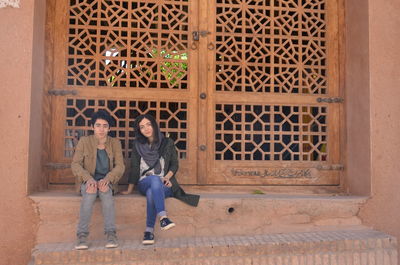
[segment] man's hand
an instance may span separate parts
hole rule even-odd
[[[97,193],[97,182],[92,178],[90,179],[86,182],[86,193],[90,194],[94,194]]]
[[[109,181],[107,181],[103,179],[101,179],[98,183],[98,187],[100,191],[106,193],[104,192],[108,192],[109,188]]]

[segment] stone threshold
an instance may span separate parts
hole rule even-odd
[[[212,236],[243,235],[262,234],[278,232],[295,232],[333,230],[355,227],[361,225],[361,221],[358,215],[359,210],[366,201],[368,197],[356,196],[312,195],[290,194],[262,194],[200,193],[201,197],[198,207],[191,207],[176,199],[170,197],[166,201],[166,207],[170,218],[176,223],[177,227],[167,233],[161,232],[156,224],[156,238],[172,238],[186,236]],[[50,191],[30,195],[40,219],[36,241],[40,243],[75,242],[75,233],[78,217],[81,197],[73,192]],[[136,193],[127,196],[119,195],[115,196],[116,222],[120,239],[141,238],[145,227],[146,201],[144,197]],[[92,239],[103,239],[103,221],[100,202],[98,200],[94,206],[90,230]]]
[[[315,195],[349,195],[343,192],[342,187],[335,185],[329,186],[297,185],[299,186],[293,185],[288,186],[282,185],[264,185],[260,186],[254,185],[191,185],[185,184],[181,185],[187,192],[198,193],[217,193],[252,194],[256,193],[267,194],[292,194]],[[48,191],[65,191],[70,192],[74,190],[74,185],[70,184],[50,184]],[[118,186],[120,190],[125,190],[128,186],[122,184]]]
[[[209,191],[197,190],[191,190],[184,190],[188,193],[194,193],[199,195],[203,198],[211,198],[220,199],[237,198],[270,199],[294,200],[298,199],[309,200],[338,200],[342,201],[346,200],[353,201],[357,201],[364,204],[369,197],[367,196],[348,195],[340,194],[307,194],[285,193],[280,192],[270,193],[241,192],[227,191],[222,192],[207,190]],[[28,196],[33,200],[44,199],[54,199],[54,197],[65,198],[75,198],[80,200],[80,196],[75,191],[69,190],[47,190],[49,191],[37,192]],[[125,198],[145,198],[136,191],[135,190],[132,194],[128,195],[124,195],[118,194],[115,196],[116,200],[122,200]]]

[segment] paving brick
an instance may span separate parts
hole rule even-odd
[[[139,240],[121,240],[119,248],[113,249],[104,249],[104,241],[94,241],[88,251],[75,251],[72,243],[48,244],[38,244],[33,252],[34,265],[42,264],[57,265],[65,264],[72,265],[111,265],[115,264],[122,265],[164,265],[187,265],[200,264],[219,265],[232,264],[255,265],[259,264],[280,265],[397,265],[397,241],[388,235],[369,229],[357,230],[323,231],[271,234],[248,236],[193,237],[169,239],[159,239],[154,246],[143,246]]]

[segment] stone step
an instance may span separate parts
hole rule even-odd
[[[75,265],[161,265],[197,265],[253,264],[278,265],[397,265],[397,242],[395,238],[374,230],[361,228],[356,230],[346,230],[268,234],[263,234],[251,236],[224,236],[202,237],[189,237],[158,239],[153,246],[143,246],[140,240],[120,240],[120,247],[111,250],[104,248],[105,240],[94,241],[88,250],[73,250],[74,243],[62,243],[38,244],[32,253],[34,265],[58,265],[62,264]]]
[[[155,232],[156,238],[172,238],[186,236],[197,236],[254,235],[258,234],[286,232],[319,231],[350,227],[360,225],[361,222],[357,215],[361,206],[365,203],[367,197],[349,196],[305,195],[295,195],[273,194],[264,195],[244,194],[218,194],[206,193],[201,195],[201,199],[198,207],[192,207],[172,198],[167,199],[166,206],[170,217],[178,226],[168,233],[161,233],[157,223]],[[36,194],[31,196],[40,218],[36,243],[74,242],[80,202],[80,197],[72,193],[58,192],[47,192]],[[120,239],[134,239],[141,238],[145,227],[145,217],[146,213],[145,198],[137,194],[115,197],[117,233]],[[96,201],[94,208],[90,231],[90,240],[104,239],[100,202]]]

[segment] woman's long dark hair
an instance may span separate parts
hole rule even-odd
[[[143,144],[148,143],[148,139],[141,133],[139,123],[144,119],[148,119],[151,123],[153,130],[153,144],[158,144],[159,140],[160,141],[159,137],[159,133],[160,133],[159,127],[155,119],[152,115],[148,114],[142,114],[137,117],[133,125],[134,132],[136,140]]]

